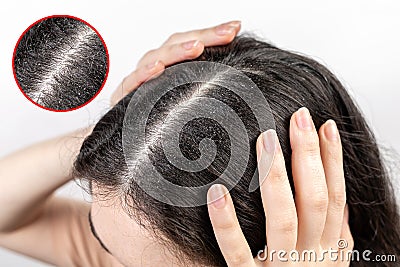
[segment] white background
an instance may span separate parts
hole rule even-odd
[[[13,1],[3,2],[0,11],[0,156],[30,144],[95,122],[108,108],[109,96],[124,76],[133,70],[140,56],[148,50],[157,47],[173,32],[205,27],[235,19],[242,20],[243,30],[254,32],[282,48],[298,51],[313,57],[329,67],[344,83],[359,104],[378,137],[380,143],[400,151],[399,131],[400,97],[400,1],[317,1],[218,1],[110,1],[104,2],[96,1],[81,3],[84,1],[36,1]],[[58,113],[42,110],[28,101],[20,92],[14,81],[11,64],[14,47],[22,32],[35,21],[43,17],[55,14],[66,14],[79,17],[87,21],[98,30],[106,42],[110,56],[110,70],[106,86],[97,98],[87,106],[77,111],[65,113]],[[47,266],[0,249],[0,266]],[[63,194],[81,197],[81,192],[72,185],[63,190]]]

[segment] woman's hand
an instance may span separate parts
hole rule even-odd
[[[318,134],[307,108],[302,108],[292,116],[290,124],[290,138],[292,150],[292,167],[294,183],[296,191],[294,200],[286,171],[283,155],[275,131],[271,130],[261,134],[257,142],[257,152],[260,181],[263,181],[260,188],[266,220],[267,249],[254,258],[239,225],[230,194],[226,193],[221,199],[221,192],[227,192],[226,188],[221,185],[213,185],[208,192],[209,214],[219,246],[228,266],[287,266],[349,266],[348,253],[353,247],[353,241],[348,222],[348,210],[346,204],[346,194],[342,158],[342,150],[339,133],[334,121],[330,120],[321,126]],[[296,262],[291,259],[291,251],[297,251],[301,258],[303,252],[312,250],[316,252],[317,260],[310,262],[301,259]],[[265,171],[262,153],[272,154],[275,150],[275,156],[269,174]],[[329,249],[339,251],[335,255],[340,257],[336,260],[330,258]],[[286,253],[279,254],[280,249]],[[272,251],[276,251],[271,258]],[[319,261],[323,256],[325,260]],[[345,259],[340,259],[343,254]]]
[[[163,72],[165,67],[179,62],[196,58],[201,55],[205,47],[211,46],[224,45],[230,43],[238,33],[241,25],[239,21],[232,21],[227,23],[222,24],[215,27],[174,34],[170,36],[164,44],[157,49],[151,50],[144,55],[139,62],[136,69],[124,79],[113,94],[111,100],[111,105],[113,106],[125,96],[134,90],[146,81],[157,76]]]

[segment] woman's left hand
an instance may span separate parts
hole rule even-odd
[[[290,124],[290,139],[292,151],[292,171],[296,192],[294,200],[286,171],[284,158],[275,131],[270,130],[262,134],[257,141],[258,168],[261,186],[260,188],[266,220],[266,237],[268,250],[264,251],[254,258],[237,219],[231,197],[223,185],[213,185],[208,192],[208,203],[209,214],[217,241],[228,266],[232,267],[277,266],[336,266],[349,266],[348,252],[353,249],[353,241],[348,221],[348,209],[346,205],[346,197],[345,182],[343,170],[342,149],[340,138],[335,122],[330,120],[320,127],[318,135],[307,108],[301,108],[292,116]],[[307,251],[315,251],[317,257],[315,261],[305,261],[301,259],[295,261],[291,259],[292,250],[295,256]],[[268,174],[266,166],[264,153],[275,154],[271,169]],[[335,254],[339,259],[331,258],[329,253],[324,253],[330,249],[340,252]],[[271,259],[272,250],[276,252]],[[345,259],[340,259],[343,254]]]
[[[125,96],[134,90],[146,81],[157,76],[163,72],[165,67],[180,62],[196,58],[201,55],[205,47],[211,46],[224,45],[230,43],[240,30],[241,25],[239,21],[232,21],[214,27],[186,32],[172,34],[162,46],[156,49],[151,50],[144,55],[138,63],[136,70],[124,78],[111,97],[111,105],[113,106],[121,100]]]

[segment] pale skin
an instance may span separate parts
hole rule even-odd
[[[39,143],[0,159],[0,246],[57,266],[87,266],[91,264],[98,266],[175,266],[184,265],[169,252],[167,248],[156,242],[153,236],[137,224],[122,210],[121,205],[116,199],[100,200],[93,195],[92,203],[54,196],[54,191],[72,179],[71,172],[73,162],[85,137],[93,130],[89,128]],[[347,220],[345,204],[345,191],[340,140],[339,136],[333,141],[327,137],[332,129],[336,129],[333,122],[328,122],[321,127],[318,134],[313,126],[300,131],[295,119],[304,113],[303,109],[294,114],[291,123],[291,140],[293,151],[293,172],[296,188],[296,202],[293,198],[280,151],[277,145],[272,169],[261,186],[262,195],[267,222],[266,228],[269,249],[301,250],[312,248],[320,250],[329,246],[335,247],[337,240],[341,238],[348,240],[350,250],[353,244]],[[145,54],[138,64],[136,70],[127,76],[115,91],[111,99],[112,106],[144,82],[158,75],[169,65],[198,57],[207,46],[228,44],[240,30],[240,22],[233,21],[211,28],[174,34],[160,47]],[[229,266],[279,266],[279,262],[262,262],[253,257],[238,224],[229,193],[215,201],[215,195],[226,189],[214,185],[209,192],[209,213],[220,248]],[[113,255],[105,252],[91,232],[88,220],[89,210],[96,234]],[[349,262],[318,262],[317,266],[348,266]],[[259,158],[263,150],[263,137],[271,133],[261,135],[257,143],[257,151]],[[94,194],[102,189],[93,184]],[[260,159],[259,164],[261,171],[263,163]],[[267,173],[260,173],[260,177],[265,177]]]

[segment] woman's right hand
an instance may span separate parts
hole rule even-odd
[[[300,108],[292,117],[290,123],[290,139],[292,151],[292,171],[295,190],[295,199],[292,193],[282,151],[275,130],[269,130],[261,135],[257,142],[258,167],[260,180],[260,190],[266,221],[266,237],[267,243],[264,249],[254,258],[237,219],[231,196],[223,185],[214,185],[210,188],[208,196],[209,202],[209,214],[217,241],[228,266],[232,267],[281,266],[300,267],[304,266],[335,267],[346,267],[350,265],[349,257],[354,244],[348,221],[349,216],[346,204],[346,197],[345,180],[343,168],[342,147],[338,130],[334,121],[330,120],[323,124],[317,132],[309,112],[306,108]],[[266,158],[274,153],[274,159],[270,170]],[[317,257],[314,262],[313,254]]]
[[[180,62],[196,58],[201,55],[205,47],[229,44],[240,30],[241,25],[239,21],[232,21],[213,27],[204,29],[172,34],[159,48],[148,51],[138,62],[136,70],[124,78],[111,97],[111,106],[115,105],[125,96],[140,86],[144,82],[161,74],[167,66]]]

